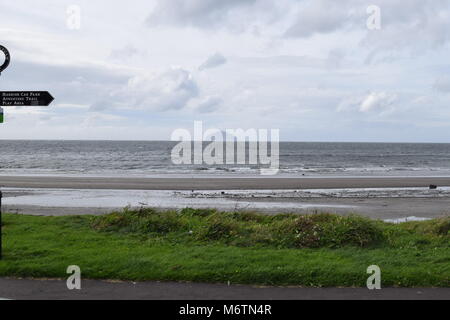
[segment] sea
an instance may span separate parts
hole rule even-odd
[[[174,164],[170,154],[177,142],[167,141],[72,141],[0,140],[0,175],[38,175],[103,176],[121,176],[148,177],[166,175],[215,176],[246,176],[259,175],[260,169],[265,165],[235,164]],[[279,175],[288,176],[450,176],[450,144],[414,143],[351,143],[329,142],[281,142],[279,146]]]

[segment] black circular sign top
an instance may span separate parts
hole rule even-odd
[[[4,46],[0,45],[0,51],[2,51],[3,52],[5,56],[5,59],[4,63],[0,66],[0,73],[5,70],[8,66],[10,62],[10,56],[9,52]]]

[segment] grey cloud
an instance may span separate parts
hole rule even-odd
[[[189,71],[179,68],[174,68],[157,75],[139,75],[131,78],[126,86],[112,95],[111,99],[118,101],[119,108],[124,108],[144,110],[162,111],[177,110],[183,109],[191,99],[197,97],[199,90],[197,84]]]
[[[121,48],[115,49],[111,51],[110,58],[114,60],[118,60],[120,61],[128,59],[138,54],[139,52],[135,47],[131,45],[127,45],[127,46]]]
[[[386,54],[393,59],[398,55],[403,55],[414,56],[443,47],[450,42],[450,8],[447,1],[435,0],[387,1],[389,0],[378,0],[381,11],[381,30],[367,32],[366,37],[361,41],[361,45],[371,50],[370,54],[367,61],[371,62],[385,59]]]
[[[209,96],[204,99],[204,100],[200,102],[196,108],[196,110],[202,113],[209,113],[214,111],[218,109],[222,103],[222,99],[216,96]]]
[[[283,35],[288,38],[308,38],[317,34],[326,34],[338,31],[360,31],[365,34],[359,43],[372,51],[368,62],[373,61],[386,51],[399,51],[406,49],[415,53],[441,47],[450,42],[450,8],[447,0],[378,0],[371,3],[363,3],[359,0],[338,1],[334,0],[285,0],[276,2],[264,0],[229,0],[225,1],[207,0],[159,0],[156,7],[146,20],[149,26],[168,25],[181,27],[186,26],[208,29],[222,28],[241,31],[250,29],[259,30],[259,26],[269,27],[277,25],[271,34]],[[381,10],[381,30],[368,30],[366,24],[369,15],[366,10],[372,4],[379,6]]]
[[[103,100],[101,101],[97,101],[90,105],[89,110],[89,111],[93,112],[97,112],[104,111],[110,109],[112,102],[110,101]]]
[[[450,93],[450,77],[448,76],[443,76],[436,79],[436,80],[433,86],[434,89],[440,92],[446,93]]]
[[[207,60],[199,66],[199,70],[201,71],[206,69],[213,68],[217,67],[226,63],[228,61],[227,60],[224,56],[219,53],[217,53],[207,58]]]
[[[365,11],[361,10],[361,12],[356,11],[355,7],[341,1],[321,0],[316,0],[312,1],[307,1],[298,8],[298,13],[296,17],[296,22],[284,32],[286,37],[295,37],[304,38],[309,37],[317,33],[329,33],[340,29],[353,23],[358,16],[362,17]],[[362,9],[363,7],[358,6]]]
[[[84,79],[89,82],[102,83],[122,83],[128,79],[130,74],[128,72],[113,68],[109,68],[103,65],[88,64],[78,65],[52,64],[41,63],[29,61],[16,60],[11,63],[10,68],[6,71],[11,71],[7,79],[9,81],[16,81],[22,83],[61,83],[59,82],[69,83],[80,79]]]
[[[240,57],[236,58],[236,61],[243,63],[248,66],[256,66],[260,67],[269,65],[272,67],[302,68],[320,68],[324,66],[324,60],[319,58],[308,56],[282,55],[277,56],[253,57]]]
[[[60,104],[72,104],[89,105],[96,101],[99,96],[107,96],[113,91],[118,89],[126,84],[131,75],[127,72],[105,66],[93,65],[68,65],[50,64],[31,62],[25,62],[21,60],[16,60],[11,65],[11,72],[7,74],[2,75],[2,89],[7,90],[26,90],[49,91],[55,98],[53,105]]]
[[[7,90],[36,90],[49,91],[55,98],[54,105],[59,104],[88,105],[90,112],[102,112],[113,109],[136,109],[160,111],[183,109],[190,100],[198,95],[198,87],[190,72],[183,69],[171,69],[155,76],[140,75],[135,77],[129,72],[104,66],[90,65],[81,66],[69,65],[55,65],[30,62],[16,61],[13,66],[14,70],[7,77],[2,75],[3,84],[2,89]]]
[[[260,29],[256,26],[262,22],[264,26],[289,20],[293,12],[297,11],[296,20],[284,34],[289,37],[308,37],[316,33],[326,33],[334,31],[354,22],[357,18],[361,18],[362,26],[365,26],[365,7],[357,0],[344,1],[326,0],[285,0],[276,2],[265,0],[226,0],[222,1],[212,0],[158,0],[156,7],[146,20],[147,25],[152,26],[168,25],[175,26],[191,26],[199,28],[223,28],[242,31],[246,29],[237,27],[239,25],[245,25],[255,31]]]
[[[378,0],[371,3],[362,3],[358,0],[339,1],[329,0],[307,0],[298,2],[296,19],[286,31],[284,35],[289,38],[307,38],[317,34],[326,34],[341,31],[362,31],[365,35],[361,38],[360,45],[370,50],[365,63],[384,61],[387,57],[392,60],[397,56],[422,54],[428,51],[443,47],[450,42],[450,8],[447,0],[412,0],[408,1],[392,0]],[[381,20],[381,30],[369,30],[365,24],[370,15],[365,11],[370,4],[376,5],[380,8]]]
[[[199,27],[212,26],[217,26],[223,23],[235,8],[241,8],[253,4],[257,0],[228,0],[224,1],[210,0],[192,0],[188,1],[180,0],[160,0],[154,10],[147,19],[147,23],[151,26],[160,25],[166,25],[195,26]]]
[[[328,68],[339,68],[344,60],[345,56],[345,54],[342,50],[336,49],[329,51],[326,63],[325,63]]]
[[[191,27],[209,30],[225,29],[235,33],[259,30],[258,26],[267,26],[282,21],[284,16],[289,12],[291,7],[297,0],[281,0],[277,1],[269,0],[192,0],[188,1],[180,0],[158,0],[156,6],[147,18],[145,23],[150,27],[164,26],[183,27]]]
[[[448,63],[450,8],[447,0],[376,0],[368,2],[357,0],[259,0],[239,2],[234,0],[194,1],[159,0],[147,23],[158,28],[144,30],[136,18],[140,12],[145,20],[149,4],[141,1],[134,3],[126,12],[119,6],[110,6],[103,18],[94,20],[77,32],[66,32],[63,16],[59,27],[48,23],[48,10],[33,12],[34,19],[28,19],[30,7],[14,1],[7,5],[15,9],[2,24],[0,36],[13,55],[13,62],[0,79],[1,90],[49,90],[57,99],[44,113],[53,117],[49,126],[43,126],[28,136],[41,139],[50,136],[71,137],[110,138],[143,138],[141,130],[154,130],[155,126],[168,130],[201,113],[203,118],[238,126],[278,127],[284,130],[283,136],[295,139],[328,139],[332,137],[347,139],[371,139],[364,131],[370,122],[373,137],[388,137],[383,125],[391,120],[405,122],[403,137],[441,141],[446,139],[450,114],[450,94],[437,94],[450,91],[450,80],[443,75],[450,74]],[[174,64],[195,69],[215,50],[232,55],[232,63],[218,69],[220,76],[211,80],[205,72],[192,72],[200,78],[192,77],[190,70],[181,69],[169,70],[152,75],[142,73]],[[106,113],[127,117],[122,130],[104,131],[100,124],[88,134],[84,128],[80,128],[81,119]],[[366,8],[370,3],[381,6],[381,30],[366,29]],[[28,114],[27,110],[11,110],[10,116],[32,124],[41,114]],[[6,125],[2,134],[14,138],[22,137],[25,125],[18,125],[13,130]],[[104,4],[85,3],[86,12],[98,12]],[[423,131],[426,135],[418,134],[414,126],[426,124],[431,128]],[[363,60],[369,53],[371,62],[384,62],[377,65],[363,65]],[[152,59],[146,59],[140,54],[146,50],[152,53]],[[111,65],[111,58],[127,66]],[[337,105],[348,112],[335,112]],[[247,33],[229,35],[228,31]],[[290,29],[289,38],[282,35]],[[400,131],[394,126],[390,133]],[[293,10],[280,10],[283,6]]]

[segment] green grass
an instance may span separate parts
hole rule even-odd
[[[213,210],[188,210],[160,212],[152,209],[126,210],[102,216],[79,216],[45,217],[4,214],[4,260],[0,262],[0,276],[37,277],[67,277],[66,267],[73,264],[80,266],[83,278],[102,279],[183,281],[274,285],[329,286],[365,286],[367,277],[366,270],[369,265],[375,264],[381,267],[383,286],[404,286],[411,287],[428,286],[450,287],[450,217],[420,222],[411,222],[394,225],[357,216],[341,216],[328,214],[298,215],[283,214],[270,216],[248,213],[226,213]]]

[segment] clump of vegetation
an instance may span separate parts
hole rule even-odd
[[[418,221],[408,222],[401,224],[401,227],[406,230],[416,233],[427,235],[446,236],[450,236],[450,217],[443,217],[441,218],[419,222]]]
[[[185,227],[184,221],[182,221],[175,211],[171,211],[163,212],[152,209],[148,209],[130,210],[129,208],[125,208],[122,212],[116,212],[103,216],[99,219],[95,219],[94,226],[98,229],[108,231],[115,231],[135,233],[158,233],[163,234],[180,231]]]
[[[203,243],[216,241],[230,245],[241,246],[248,246],[267,245],[282,248],[306,248],[356,246],[361,247],[373,246],[381,243],[384,239],[383,231],[378,222],[358,216],[343,216],[321,213],[305,215],[285,214],[272,216],[246,212],[220,212],[208,209],[192,209],[188,208],[181,210],[162,211],[146,208],[135,210],[126,209],[121,212],[117,212],[94,218],[93,227],[102,231],[116,231],[151,236],[164,236],[169,239],[178,239],[183,238],[187,241],[195,241]]]
[[[292,220],[288,220],[281,224],[279,232],[288,236],[287,238],[298,247],[341,247],[347,245],[351,245],[363,247],[379,243],[384,239],[383,232],[379,225],[374,221],[358,216],[353,215],[349,216],[344,216],[328,214],[314,214],[312,215],[302,215]]]

